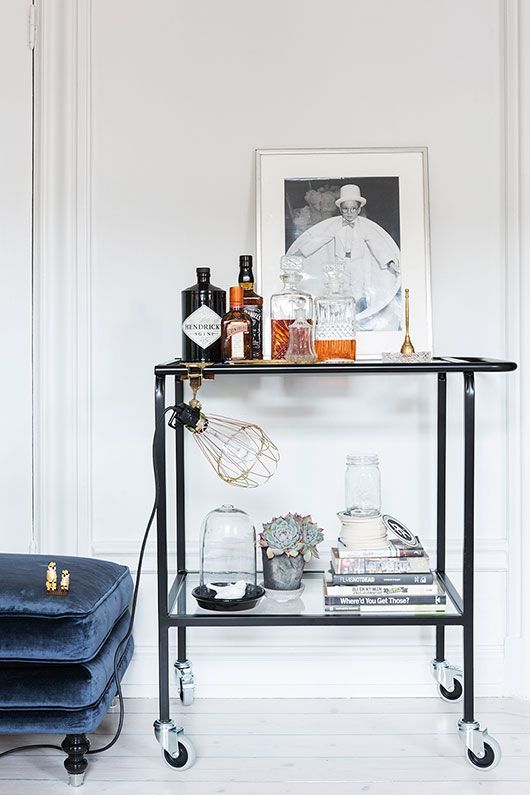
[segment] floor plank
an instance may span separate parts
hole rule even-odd
[[[161,782],[147,790],[144,782],[89,782],[88,779],[79,795],[164,795],[323,795],[322,783],[287,783],[275,784],[272,790],[270,784],[233,782],[209,784],[199,783],[167,782]],[[394,781],[390,783],[375,784],[353,783],[342,791],[348,795],[427,795],[424,783]],[[468,782],[460,795],[528,795],[528,783],[486,782]],[[9,795],[35,795],[35,783],[23,783],[13,780],[3,782]],[[451,784],[439,782],[429,784],[428,795],[451,795]],[[60,791],[56,782],[38,782],[38,795],[57,795]]]
[[[444,701],[437,697],[429,698],[385,698],[311,698],[282,699],[278,698],[248,699],[218,699],[210,698],[198,699],[189,707],[183,707],[178,699],[171,699],[171,708],[174,713],[208,714],[270,714],[274,715],[287,714],[385,714],[389,712],[410,714],[425,713],[430,714],[459,712],[461,708]],[[475,698],[475,706],[477,714],[486,711],[490,713],[507,712],[530,716],[530,701],[512,698]],[[127,699],[127,713],[155,713],[157,709],[157,700],[144,698]]]
[[[123,737],[107,754],[92,757],[82,794],[103,793],[114,795],[160,794],[201,795],[315,795],[327,787],[336,787],[353,794],[386,795],[451,795],[456,784],[463,795],[527,795],[530,791],[530,704],[513,699],[477,699],[477,716],[500,743],[504,754],[501,764],[491,772],[478,772],[465,761],[463,746],[457,735],[456,724],[462,707],[433,699],[300,699],[198,700],[188,709],[174,702],[173,713],[197,748],[198,758],[194,767],[181,773],[164,764],[151,727],[157,713],[156,701],[147,699],[127,700]],[[52,750],[20,753],[0,760],[0,793],[14,795],[49,794],[66,781],[62,754]],[[0,751],[19,744],[60,741],[56,736],[0,736]],[[117,721],[117,715],[108,714],[96,736],[90,737],[94,748],[109,741]]]

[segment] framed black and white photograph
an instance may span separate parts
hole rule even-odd
[[[316,297],[324,291],[324,265],[339,261],[345,266],[356,302],[358,356],[379,357],[385,351],[399,351],[404,337],[404,287],[410,288],[411,308],[411,333],[417,350],[432,350],[427,169],[427,149],[391,149],[263,150],[256,151],[258,285],[265,301],[281,289],[279,259],[285,254],[300,256],[303,262],[302,288]],[[270,330],[264,329],[266,347]]]

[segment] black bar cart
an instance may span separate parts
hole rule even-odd
[[[481,728],[474,715],[474,483],[475,461],[475,374],[508,372],[517,369],[514,362],[472,357],[436,357],[432,361],[417,363],[395,363],[360,361],[347,364],[249,364],[214,364],[204,367],[202,374],[204,378],[276,375],[293,378],[298,374],[391,375],[396,374],[437,375],[437,549],[435,574],[447,597],[446,613],[415,615],[383,612],[358,615],[353,613],[325,613],[322,592],[322,572],[305,573],[304,611],[299,614],[268,612],[266,604],[253,611],[240,613],[213,613],[198,609],[190,592],[197,583],[197,574],[186,570],[185,533],[184,426],[176,427],[176,576],[170,584],[168,576],[166,466],[165,431],[155,435],[154,457],[158,476],[157,544],[159,653],[159,719],[154,723],[155,735],[162,748],[165,760],[171,767],[182,770],[192,765],[195,758],[193,746],[180,727],[170,718],[169,681],[169,628],[177,627],[178,658],[174,665],[179,685],[181,702],[191,704],[193,700],[193,676],[186,650],[186,628],[216,626],[396,626],[429,625],[435,627],[436,643],[432,669],[441,697],[449,701],[463,700],[463,715],[458,725],[468,760],[475,768],[494,768],[500,759],[500,748],[496,740]],[[446,501],[447,377],[453,373],[462,375],[464,392],[464,501],[463,590],[461,595],[446,573]],[[178,360],[155,367],[155,410],[157,427],[163,423],[167,407],[166,378],[173,378],[175,404],[183,401],[184,382],[189,376],[189,367]],[[445,626],[458,625],[463,627],[463,670],[445,660]]]

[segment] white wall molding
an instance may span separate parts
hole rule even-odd
[[[76,344],[77,450],[77,542],[78,554],[89,556],[92,536],[92,509],[93,505],[92,478],[93,402],[92,395],[93,373],[92,348],[92,191],[92,114],[91,73],[92,69],[91,26],[92,0],[77,0],[76,17],[78,43],[76,65],[77,107],[76,142],[76,290],[75,297],[77,325],[76,330]]]
[[[2,421],[0,467],[1,552],[29,551],[32,535],[32,236],[32,113],[33,91],[32,68],[33,54],[28,44],[28,24],[31,0],[12,0],[1,4],[0,43],[0,105],[2,113],[2,142],[0,151],[0,263],[2,284],[0,294],[0,324],[1,332],[0,371],[2,375],[2,389],[0,393],[0,414]]]
[[[527,308],[530,302],[530,95],[530,52],[527,44],[530,39],[530,5],[528,0],[521,0],[516,4],[518,27],[518,73],[517,90],[519,143],[518,176],[518,216],[519,220],[518,239],[520,262],[520,294],[513,297],[519,307],[521,320],[520,349],[521,371],[520,375],[521,391],[520,401],[521,409],[521,468],[522,528],[519,564],[521,574],[520,602],[522,609],[520,642],[514,650],[512,668],[517,674],[518,694],[530,699],[530,578],[527,573],[530,560],[530,536],[527,530],[528,518],[530,514],[530,428],[529,416],[530,396],[530,376],[528,364],[530,360],[530,316]]]
[[[509,567],[509,545],[505,538],[489,540],[480,544],[475,553],[477,571],[507,571]],[[108,557],[129,566],[133,571],[136,565],[138,549],[136,545],[122,539],[113,538],[104,540],[100,539],[93,542],[91,548],[91,554],[97,557]],[[462,544],[449,541],[447,545],[447,562],[448,570],[457,571],[461,569],[462,559]],[[199,558],[199,544],[194,538],[187,543],[187,560],[191,570],[197,567]],[[143,572],[156,571],[156,550],[152,538],[145,554]],[[170,561],[176,554],[176,544],[168,543],[168,553]],[[435,539],[425,539],[424,543],[427,549],[435,549]]]
[[[37,551],[60,551],[72,554],[88,552],[90,533],[90,440],[91,436],[90,371],[90,78],[90,0],[45,0],[40,7],[40,46],[37,53],[39,91],[36,117],[38,178],[36,200],[36,259],[34,293],[35,317],[35,497]]]
[[[335,654],[332,670],[326,662],[326,649],[322,647],[280,647],[269,649],[234,646],[231,651],[198,645],[191,643],[197,698],[308,697],[327,698],[340,697],[433,697],[437,691],[431,672],[432,645],[420,644],[410,647],[390,646],[384,647],[351,645]],[[504,665],[504,652],[502,646],[478,646],[476,650],[476,695],[481,696],[502,696],[502,673]],[[130,697],[157,697],[157,684],[152,672],[156,669],[157,647],[140,647],[136,649],[133,664],[124,681],[124,694]],[[460,660],[461,646],[447,645],[447,652],[455,660]],[[215,666],[211,666],[212,654],[215,654]],[[177,696],[176,688],[171,686],[172,695]]]
[[[521,437],[522,421],[521,380],[524,375],[522,340],[522,316],[521,231],[524,223],[521,214],[521,120],[523,98],[521,92],[521,13],[520,0],[502,0],[501,6],[503,40],[502,53],[502,68],[504,109],[503,122],[503,168],[505,209],[504,218],[504,260],[506,265],[505,304],[506,327],[505,332],[505,356],[517,362],[522,368],[509,376],[507,390],[507,498],[506,529],[508,541],[509,573],[507,592],[506,684],[506,692],[511,695],[520,694],[525,686],[521,664],[523,640],[523,584],[526,568],[523,557],[522,512],[523,493]]]

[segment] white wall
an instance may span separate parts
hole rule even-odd
[[[216,284],[234,284],[238,254],[254,250],[255,226],[253,156],[254,148],[425,145],[429,147],[434,343],[435,354],[507,356],[515,317],[506,319],[506,301],[514,281],[504,203],[510,182],[506,112],[511,101],[513,3],[499,0],[401,0],[333,0],[187,2],[112,0],[50,0],[45,6],[44,43],[64,43],[44,51],[43,71],[50,77],[44,95],[43,151],[52,162],[68,150],[62,200],[48,195],[55,255],[43,253],[47,297],[63,296],[61,329],[43,331],[45,350],[64,351],[61,401],[76,404],[65,425],[53,406],[57,371],[41,373],[47,387],[40,420],[47,440],[42,452],[52,463],[40,503],[42,549],[68,548],[133,564],[153,494],[149,454],[153,420],[152,366],[179,354],[180,290],[194,281],[194,266],[210,264]],[[237,492],[216,481],[194,448],[187,451],[190,558],[196,561],[198,532],[204,511],[229,500],[251,512],[258,523],[286,510],[309,511],[326,528],[329,543],[336,533],[335,512],[342,507],[344,454],[370,448],[382,456],[385,509],[403,518],[431,548],[435,532],[435,378],[270,378],[208,383],[201,398],[210,411],[258,419],[282,448],[282,467],[276,479],[256,493]],[[331,629],[243,630],[190,630],[189,654],[195,666],[198,696],[395,694],[430,695],[431,629]],[[516,400],[505,376],[478,377],[477,568],[477,692],[501,695],[513,689],[511,650],[520,632],[520,615],[512,608],[520,590],[520,570],[510,562],[506,525],[518,496],[507,473],[517,451],[506,443],[507,418]],[[127,678],[127,693],[137,695],[156,693],[155,571],[151,553],[143,583],[134,660]],[[461,381],[450,383],[449,566],[458,567],[462,520]],[[449,633],[449,658],[460,661],[459,630]],[[68,481],[61,480],[56,463],[67,455]]]
[[[1,374],[0,405],[1,450],[0,459],[0,550],[5,553],[26,550],[32,535],[32,291],[31,246],[32,144],[32,57],[28,42],[29,3],[18,0],[0,0],[0,106],[3,110],[0,137],[0,370]]]

